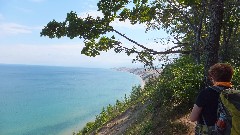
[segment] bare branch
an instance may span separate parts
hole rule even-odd
[[[173,47],[167,50],[168,51],[172,51],[174,49],[185,46],[185,44],[180,44],[178,45]]]
[[[172,51],[172,49],[177,48],[181,46],[185,46],[183,45],[179,45],[172,48],[166,51],[161,51],[161,52],[153,50],[154,49],[150,49],[144,46],[129,38],[123,34],[118,31],[114,29],[112,30],[121,36],[125,38],[131,42],[144,49],[145,51],[146,52],[147,52],[152,55],[163,54],[179,53],[185,54],[189,54],[191,52],[189,51],[181,51],[183,50]],[[124,49],[130,51],[134,51],[136,53],[141,53],[141,52],[131,49],[130,49],[126,47],[124,47],[119,44],[117,44],[118,46],[123,48]]]
[[[144,51],[151,55],[155,55],[170,54],[178,53],[185,54],[189,54],[192,52],[190,51],[186,51],[180,50],[172,51],[170,48],[169,50],[158,52],[159,51],[150,52],[146,50],[144,50]],[[138,54],[143,52],[141,51],[139,51],[125,47],[119,44],[115,44],[119,47],[120,47],[126,51],[132,51],[133,53],[137,53]]]
[[[173,36],[175,40],[178,40],[176,41],[181,42],[177,37]]]
[[[178,53],[185,54],[189,54],[192,52],[190,51],[177,50],[175,51],[169,51],[157,52],[149,53],[153,55],[160,54],[158,55],[163,54],[173,54]]]
[[[114,29],[112,30],[121,36],[125,38],[131,42],[142,48],[146,50],[148,50],[155,51],[152,49],[150,49],[142,45],[131,39],[126,36],[124,35],[126,34],[123,34],[118,31]]]

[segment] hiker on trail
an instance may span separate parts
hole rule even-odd
[[[231,65],[223,63],[218,63],[212,66],[211,66],[208,72],[209,74],[209,78],[211,81],[213,86],[208,87],[200,92],[197,98],[191,113],[190,116],[190,120],[193,122],[197,121],[197,124],[195,128],[195,134],[198,135],[211,135],[215,129],[215,125],[218,120],[218,114],[219,100],[220,94],[221,93],[216,90],[214,90],[214,87],[225,89],[232,88],[231,81],[233,74],[233,69]]]

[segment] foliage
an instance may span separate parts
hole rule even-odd
[[[138,118],[136,123],[135,124],[131,124],[133,125],[127,129],[124,134],[130,135],[132,134],[145,135],[151,133],[152,133],[153,128],[153,124],[151,120],[152,114],[150,111],[146,110],[145,111],[145,112],[141,114]]]
[[[127,130],[125,134],[148,134],[152,135],[157,134],[186,134],[188,131],[188,126],[183,124],[184,123],[177,122],[178,119],[185,116],[189,111],[193,104],[194,99],[199,91],[201,85],[203,76],[203,65],[198,65],[194,64],[194,60],[190,57],[186,57],[184,56],[165,67],[158,78],[151,80],[145,85],[144,89],[145,101],[150,101],[150,103],[147,107],[145,111],[139,118],[137,123],[133,125]]]
[[[215,45],[208,46],[210,40],[213,35],[211,27],[212,21],[217,14],[213,15],[210,15],[219,9],[210,7],[214,4],[219,4],[212,0],[209,1],[205,0],[154,0],[150,1],[146,0],[135,0],[131,1],[127,0],[100,0],[97,5],[98,6],[98,10],[102,12],[104,16],[95,18],[89,15],[85,18],[80,17],[73,11],[67,14],[66,20],[62,22],[58,22],[54,20],[48,23],[42,31],[40,36],[47,36],[51,38],[59,38],[66,36],[71,39],[77,37],[84,39],[85,46],[82,51],[82,54],[95,57],[96,55],[100,55],[100,51],[107,51],[111,49],[114,49],[116,53],[125,52],[128,56],[134,53],[138,56],[133,60],[142,62],[147,66],[151,66],[153,61],[160,55],[174,53],[192,54],[196,62],[200,64],[200,58],[204,53],[202,52],[207,52],[206,47],[210,48]],[[221,38],[217,39],[215,44],[220,43],[220,48],[217,48],[216,52],[220,49],[220,60],[225,61],[230,61],[239,62],[239,57],[234,53],[237,47],[239,51],[239,33],[240,35],[239,26],[239,15],[240,11],[238,7],[240,1],[234,0],[229,0],[222,3],[225,11],[222,18],[216,18],[216,22],[223,22],[223,27],[221,27],[221,23],[217,24],[218,28],[218,31],[222,31],[222,35],[215,35]],[[151,30],[156,30],[164,29],[172,36],[174,40],[170,40],[175,43],[174,47],[162,52],[151,49],[131,39],[111,26],[111,22],[116,20],[123,21],[130,20],[133,26],[138,23],[146,24],[147,28],[146,31]],[[133,44],[132,47],[122,45],[120,41],[117,40],[113,37],[117,34],[125,38]],[[109,32],[110,36],[106,36]]]
[[[158,60],[163,55],[176,53],[187,54],[192,56],[196,64],[204,63],[204,85],[206,86],[210,84],[210,80],[208,78],[208,69],[214,64],[218,62],[229,62],[240,66],[240,58],[238,54],[240,50],[240,42],[239,38],[240,32],[240,19],[239,0],[229,0],[227,1],[219,0],[154,0],[150,1],[146,0],[135,0],[131,1],[127,0],[100,0],[97,5],[99,11],[103,12],[103,17],[97,17],[95,18],[89,15],[85,18],[81,18],[73,11],[67,14],[66,20],[62,22],[57,22],[54,20],[48,23],[41,32],[41,36],[47,36],[51,38],[59,38],[66,36],[71,39],[77,37],[84,39],[84,46],[81,53],[92,57],[99,55],[103,51],[107,51],[112,49],[117,53],[125,52],[128,55],[136,54],[133,62],[138,61],[144,64],[144,66],[154,68],[154,61]],[[146,32],[152,30],[157,31],[163,28],[172,38],[167,39],[168,43],[171,41],[176,45],[164,51],[157,51],[139,43],[131,39],[114,28],[111,24],[114,20],[124,21],[129,20],[133,26],[138,23],[147,25]],[[118,40],[114,38],[116,34],[121,36],[129,41],[133,46],[125,46]],[[157,39],[153,41],[160,43]]]
[[[220,43],[221,43],[220,54],[220,59],[224,62],[231,62],[235,65],[237,64],[239,67],[240,61],[240,59],[238,53],[240,48],[239,44],[240,42],[239,38],[240,30],[240,18],[239,14],[240,10],[239,6],[237,6],[232,4],[230,4],[236,2],[234,0],[230,0],[226,2],[225,10],[229,11],[224,13],[223,27],[221,32],[222,33]],[[240,4],[238,0],[238,5]]]
[[[192,58],[186,57],[181,57],[181,58],[175,61],[176,62],[165,67],[161,75],[158,79],[158,83],[156,87],[156,90],[153,96],[156,100],[162,104],[169,104],[169,102],[173,104],[179,104],[192,105],[194,99],[200,88],[202,83],[203,83],[203,66],[194,64]]]
[[[234,67],[234,74],[232,79],[233,87],[240,90],[240,67],[238,66],[236,67]]]
[[[181,57],[165,67],[158,78],[151,80],[146,84],[144,88],[146,96],[146,97],[150,102],[149,106],[147,107],[146,114],[143,114],[143,116],[139,116],[138,123],[130,127],[126,132],[126,134],[146,134],[150,135],[161,134],[187,134],[189,130],[189,126],[178,121],[180,118],[185,117],[189,110],[192,106],[197,94],[198,93],[203,82],[203,76],[204,72],[203,65],[196,65],[192,57],[186,56]]]

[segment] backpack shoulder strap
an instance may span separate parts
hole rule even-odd
[[[220,93],[227,88],[219,86],[211,86],[210,88],[214,90],[219,93]]]
[[[224,115],[225,116],[229,116],[230,115],[228,111],[228,110],[225,105],[222,101],[221,95],[222,96],[226,88],[227,87],[216,86],[212,86],[209,88],[211,88],[217,92],[218,92],[220,96],[218,100],[218,106],[217,115],[219,118],[221,111]]]

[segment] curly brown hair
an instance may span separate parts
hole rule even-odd
[[[210,67],[209,72],[208,70],[209,76],[210,77],[212,77],[215,81],[220,82],[230,82],[232,78],[234,72],[233,68],[230,64],[224,63],[218,63]]]

